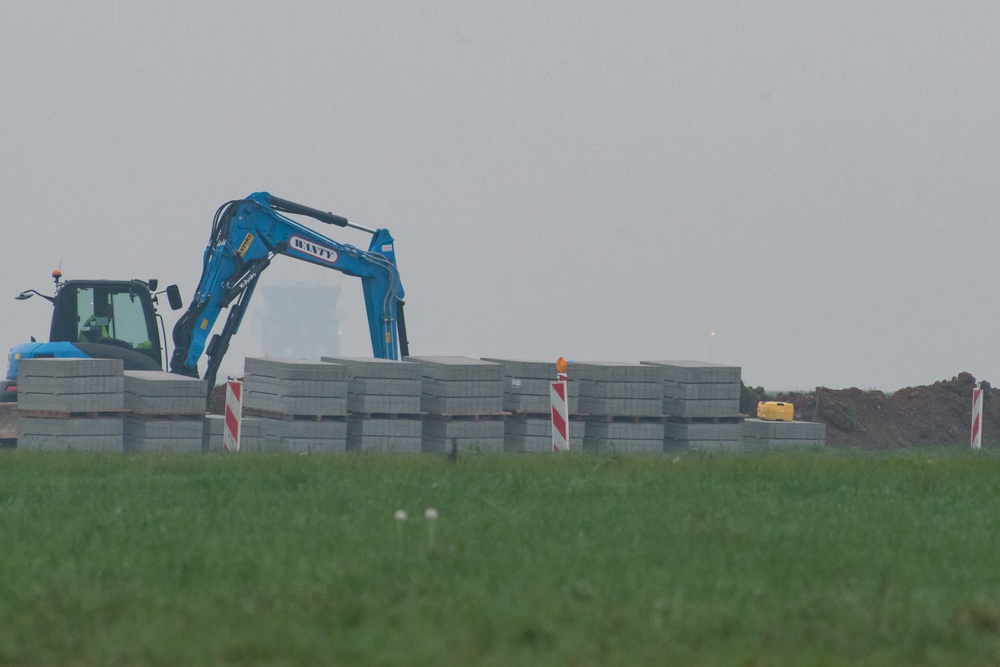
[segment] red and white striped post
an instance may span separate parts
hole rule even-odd
[[[569,450],[569,425],[567,383],[567,361],[561,357],[556,361],[557,381],[550,383],[551,412],[552,428],[552,448],[554,452]]]
[[[971,447],[974,449],[980,449],[982,444],[982,419],[983,395],[980,383],[976,383],[973,392],[972,421],[971,428]]]
[[[239,451],[242,413],[242,382],[230,379],[227,383],[223,445],[223,451]]]

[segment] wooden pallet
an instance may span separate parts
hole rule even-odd
[[[611,415],[589,414],[585,416],[584,421],[588,421],[604,423],[644,423],[657,424],[664,423],[666,418],[662,416],[623,415]]]
[[[505,412],[481,414],[454,414],[432,413],[422,413],[425,418],[441,421],[501,421],[505,419],[509,413]]]
[[[289,414],[250,408],[244,408],[243,411],[244,416],[263,418],[286,421],[333,422],[341,422],[346,421],[347,415],[325,415],[303,414]]]
[[[203,413],[183,413],[179,414],[173,413],[143,413],[130,411],[125,414],[126,417],[143,421],[202,421],[207,416]]]
[[[373,412],[364,412],[348,411],[348,417],[352,417],[366,419],[389,419],[412,420],[419,420],[423,418],[424,413],[395,413]]]
[[[666,422],[692,424],[736,424],[741,423],[746,419],[746,415],[742,415],[710,417],[700,417],[668,416],[665,417]]]

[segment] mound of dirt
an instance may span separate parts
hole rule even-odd
[[[970,373],[963,372],[948,380],[939,381],[929,385],[904,388],[888,395],[879,390],[863,391],[857,388],[833,389],[818,387],[815,392],[805,393],[769,394],[761,387],[753,389],[745,388],[741,409],[746,414],[755,416],[757,400],[787,401],[795,405],[795,420],[816,421],[827,424],[826,443],[832,446],[888,447],[941,446],[968,447],[971,423],[972,391],[977,381]],[[995,440],[1000,443],[1000,402],[988,383],[983,382],[983,447],[989,447]]]

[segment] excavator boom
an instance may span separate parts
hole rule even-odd
[[[403,315],[403,290],[396,265],[393,239],[387,229],[368,229],[352,223],[340,216],[258,192],[244,199],[225,203],[216,213],[210,241],[204,252],[202,276],[193,299],[173,329],[174,351],[171,360],[170,371],[198,378],[198,362],[203,354],[209,357],[205,374],[210,389],[214,385],[219,366],[233,336],[238,330],[261,273],[276,255],[284,255],[361,278],[373,352],[376,358],[397,359],[408,354]],[[283,213],[307,216],[324,223],[361,229],[373,235],[367,251],[337,242],[287,217]],[[211,331],[224,308],[230,309],[221,333],[212,336]]]

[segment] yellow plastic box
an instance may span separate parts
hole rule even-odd
[[[773,401],[762,402],[758,402],[757,411],[757,416],[761,419],[771,421],[785,421],[789,422],[793,421],[794,413],[794,407],[792,403]]]

